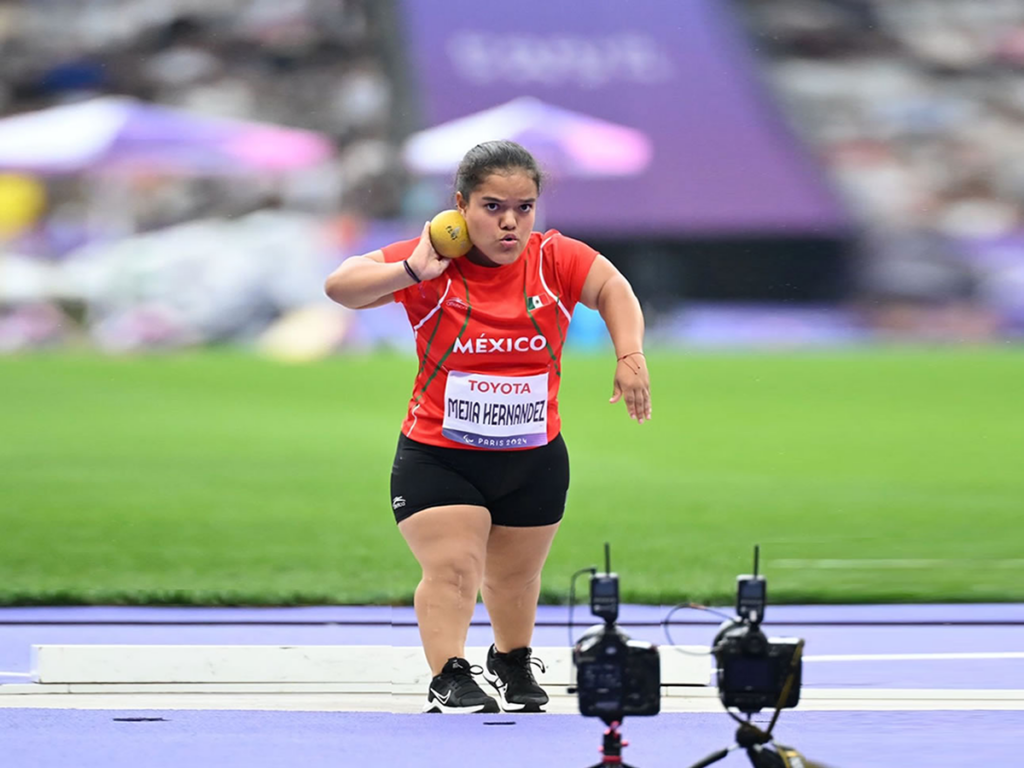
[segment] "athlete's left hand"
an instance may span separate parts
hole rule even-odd
[[[644,356],[638,353],[634,353],[617,361],[614,380],[613,395],[608,402],[614,404],[621,399],[625,400],[629,417],[636,420],[640,424],[651,419],[651,403],[649,374]]]

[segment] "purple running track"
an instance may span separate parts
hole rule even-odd
[[[804,685],[812,687],[1024,689],[1024,659],[936,660],[857,660],[815,661],[814,656],[991,652],[1002,653],[1024,651],[1024,605],[897,606],[770,606],[765,628],[769,635],[803,637],[807,641]],[[369,606],[308,608],[149,608],[109,607],[0,609],[0,683],[24,682],[31,671],[31,646],[37,644],[197,644],[316,645],[361,644],[417,646],[420,642],[412,609]],[[709,646],[721,620],[704,612],[681,611],[672,616],[671,637],[676,644]],[[620,617],[632,638],[665,644],[666,635],[659,623],[669,611],[657,606],[624,606]],[[534,646],[568,646],[566,607],[541,606]],[[479,608],[469,635],[469,645],[486,647],[492,640],[485,610]],[[594,621],[585,607],[575,610],[576,636]]]
[[[456,717],[352,713],[214,711],[166,711],[0,710],[0,750],[5,768],[115,768],[141,766],[148,768],[222,768],[229,766],[264,768],[301,764],[305,768],[363,766],[374,768],[452,768],[459,766],[494,768],[584,768],[598,762],[603,725],[597,720],[567,715]],[[1020,734],[1024,732],[1024,712],[848,712],[838,713],[793,711],[784,713],[774,732],[782,743],[796,746],[806,757],[836,768],[893,768],[907,766],[958,768],[967,765],[1009,766],[1018,764]],[[732,743],[735,724],[724,714],[667,714],[652,718],[632,718],[624,722],[625,761],[639,768],[686,768],[702,757]],[[749,766],[746,755],[730,754],[719,766]],[[116,718],[164,718],[158,721],[127,722]]]
[[[369,713],[0,709],[0,763],[6,768],[116,768],[123,766],[214,768],[237,765],[260,768],[300,763],[305,767],[359,765],[404,768],[438,768],[461,765],[497,768],[588,766],[597,762],[602,726],[597,720],[563,715],[532,716],[436,717]],[[31,645],[45,643],[419,644],[410,608],[356,607],[229,609],[97,607],[0,609],[0,670],[18,674],[0,682],[25,682]],[[1011,765],[1017,762],[1019,733],[1024,733],[1024,712],[812,712],[797,710],[784,712],[776,731],[779,740],[834,768],[892,768],[909,765],[955,768],[968,764]],[[776,606],[769,608],[767,633],[805,637],[808,655],[1012,651],[1024,650],[1024,605],[957,605],[953,606]],[[1024,661],[1003,660],[807,662],[804,686],[880,688],[1024,688]],[[725,714],[698,713],[627,720],[625,761],[640,768],[684,768],[732,741],[734,724]],[[624,605],[620,618],[631,636],[662,642],[665,607]],[[672,635],[676,643],[708,645],[720,620],[706,614],[683,610],[673,617]],[[534,645],[567,645],[566,607],[541,607]],[[491,641],[485,612],[480,609],[470,633],[470,644],[485,645]],[[580,629],[593,622],[584,606],[574,613]],[[746,756],[732,753],[721,766],[749,765]]]

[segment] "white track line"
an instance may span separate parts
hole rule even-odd
[[[785,569],[855,570],[863,569],[923,569],[946,568],[993,569],[1024,569],[1024,558],[991,559],[889,558],[887,559],[786,559],[770,560],[770,566]]]
[[[848,662],[881,661],[933,661],[956,660],[991,660],[1024,659],[1024,652],[959,652],[953,653],[855,654],[829,655],[811,655],[802,657],[804,661],[813,662]]]

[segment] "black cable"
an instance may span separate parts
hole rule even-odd
[[[592,576],[597,573],[596,567],[590,567],[581,569],[574,573],[571,579],[569,596],[568,632],[570,648],[574,647],[575,643],[572,633],[573,627],[573,613],[575,601],[575,586],[577,578],[584,573],[590,573]],[[573,665],[575,662],[575,656],[573,653]]]
[[[750,721],[749,714],[747,720],[743,720],[738,716],[730,709],[726,709],[727,714],[734,720],[742,725],[748,724]]]

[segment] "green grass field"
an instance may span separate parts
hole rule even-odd
[[[567,515],[545,572],[545,601],[564,602],[573,570],[600,562],[603,541],[609,540],[626,600],[642,602],[732,601],[735,575],[749,570],[753,544],[760,543],[771,602],[1024,601],[1024,349],[947,350],[886,349],[774,354],[652,352],[653,422],[640,426],[627,420],[623,407],[607,405],[612,366],[602,357],[567,356],[560,404],[574,471]],[[409,602],[419,570],[394,527],[388,501],[388,474],[416,363],[402,356],[345,357],[294,367],[230,352],[199,352],[173,356],[115,359],[94,356],[38,355],[0,359],[0,604],[104,603],[261,604]]]

